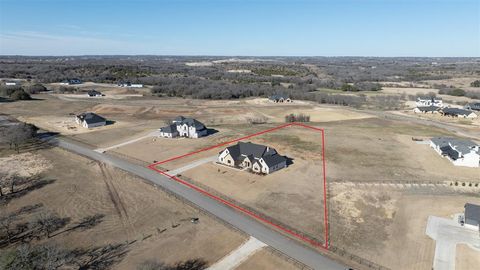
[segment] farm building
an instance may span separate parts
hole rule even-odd
[[[439,112],[441,108],[436,106],[423,106],[419,107],[416,107],[413,111],[416,113],[439,113]]]
[[[75,116],[75,120],[77,124],[79,124],[86,128],[91,128],[95,127],[104,126],[106,125],[106,119],[94,113],[90,112],[86,112]]]
[[[269,100],[275,103],[281,103],[288,102],[292,102],[291,98],[285,95],[273,95],[269,97]]]
[[[463,207],[465,208],[464,217],[465,219],[464,226],[468,228],[476,230],[480,230],[480,205],[477,205],[468,203]]]
[[[416,106],[419,107],[424,107],[431,106],[442,107],[443,105],[443,101],[441,98],[433,97],[417,97],[416,102]]]
[[[171,124],[165,127],[160,128],[160,137],[172,138],[180,136],[181,137],[193,138],[197,138],[202,137],[207,135],[208,131],[204,124],[197,120],[192,118],[186,118],[182,116],[179,116],[173,120]]]
[[[472,111],[463,109],[455,108],[445,108],[441,110],[442,115],[447,116],[456,117],[467,118],[474,119],[472,118],[477,118],[477,114],[476,114]]]
[[[479,145],[471,141],[453,138],[443,137],[437,137],[431,139],[430,146],[441,155],[449,159],[455,166],[476,167],[480,167],[480,150]]]
[[[249,142],[239,142],[235,145],[228,147],[219,153],[218,162],[228,166],[242,168],[246,168],[256,173],[268,174],[281,169],[287,167],[287,158],[278,154],[276,150],[270,147]]]

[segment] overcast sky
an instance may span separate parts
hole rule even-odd
[[[0,55],[66,55],[113,54],[203,55],[235,55],[268,56],[277,55],[308,56],[480,56],[480,0],[254,0],[64,0],[0,0]]]

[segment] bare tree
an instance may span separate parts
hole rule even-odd
[[[50,211],[46,211],[38,214],[36,218],[32,224],[34,227],[38,228],[40,235],[43,234],[50,238],[52,233],[60,228],[64,227],[68,221],[65,219],[60,218],[58,214],[54,212]]]
[[[2,235],[6,236],[7,241],[10,245],[13,235],[12,231],[13,223],[15,220],[16,219],[14,215],[6,215],[4,216],[0,216],[0,230],[1,228],[0,240],[4,241],[3,237]]]

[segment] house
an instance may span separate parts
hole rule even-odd
[[[192,118],[186,118],[182,116],[178,116],[173,120],[171,124],[165,127],[160,128],[160,137],[172,138],[180,136],[180,137],[197,138],[202,137],[207,135],[208,131],[204,124],[197,120]]]
[[[413,111],[416,113],[438,113],[441,108],[436,106],[419,106],[421,107],[416,107]]]
[[[431,139],[430,146],[439,154],[449,159],[455,166],[476,167],[480,167],[480,150],[479,145],[471,141],[453,138],[445,137],[436,137]]]
[[[256,173],[268,174],[281,169],[287,167],[287,158],[278,154],[274,148],[249,142],[239,142],[235,145],[228,147],[219,153],[217,162],[231,167],[244,168],[248,169]]]
[[[474,119],[472,118],[477,118],[477,113],[476,115],[473,111],[457,108],[445,108],[441,110],[442,115],[447,116],[458,117],[467,118]]]
[[[82,80],[75,78],[71,79],[69,79],[65,80],[60,83],[62,85],[75,85],[84,83],[82,81]]]
[[[478,205],[467,203],[464,207],[465,210],[464,215],[464,227],[472,229],[478,231],[480,230],[480,205]]]
[[[5,84],[7,86],[15,86],[20,85],[20,83],[16,81],[6,81]]]
[[[143,87],[143,84],[132,84],[132,83],[128,81],[124,82],[122,81],[116,84],[121,87],[141,88]]]
[[[105,96],[102,93],[93,89],[89,91],[88,90],[87,95],[90,97],[100,97]]]
[[[269,97],[269,100],[275,103],[292,102],[292,101],[288,96],[284,95],[273,95]]]
[[[443,101],[441,98],[435,97],[417,97],[416,104],[417,107],[424,107],[431,106],[442,107],[443,105]]]
[[[94,113],[90,112],[86,112],[75,116],[75,120],[77,124],[79,124],[86,128],[91,128],[95,127],[104,126],[106,125],[106,119]]]
[[[465,106],[464,109],[469,110],[480,111],[480,102],[476,102],[474,103],[470,103]]]
[[[171,138],[178,137],[179,135],[179,131],[178,133],[177,126],[174,124],[172,124],[165,127],[160,128],[160,136],[162,137]]]

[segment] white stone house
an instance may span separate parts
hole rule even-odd
[[[476,113],[472,111],[458,108],[445,108],[441,110],[442,115],[447,116],[464,118],[473,119],[478,117]]]
[[[474,167],[480,167],[480,147],[475,143],[471,141],[453,138],[445,137],[437,137],[430,140],[430,146],[439,154],[449,159],[455,166]]]
[[[278,154],[276,150],[267,146],[256,144],[249,142],[239,142],[235,145],[228,147],[219,153],[217,160],[221,164],[233,167],[248,169],[256,173],[264,174],[268,174],[281,169],[287,167],[287,158]]]
[[[284,103],[284,102],[288,103],[292,102],[292,99],[289,97],[285,95],[273,95],[269,97],[269,100],[275,103]]]
[[[417,107],[425,107],[430,106],[443,107],[443,101],[441,98],[433,97],[417,97],[416,104]]]
[[[160,137],[172,138],[180,136],[180,137],[195,138],[199,138],[207,135],[208,131],[204,124],[195,119],[191,118],[186,118],[182,116],[179,116],[173,120],[171,125],[164,127],[160,128]]]
[[[104,126],[106,125],[106,119],[96,114],[91,112],[86,112],[88,113],[83,113],[75,116],[75,119],[76,123],[81,125],[86,128],[91,128],[95,127]]]

